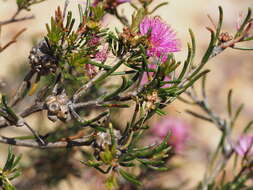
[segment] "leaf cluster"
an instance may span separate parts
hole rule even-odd
[[[3,168],[0,168],[0,188],[4,190],[15,190],[15,187],[11,184],[11,180],[15,179],[16,178],[21,175],[19,168],[16,166],[18,165],[21,158],[21,156],[16,156],[13,154],[11,146],[9,148],[8,155],[7,159]]]

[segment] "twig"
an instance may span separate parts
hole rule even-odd
[[[30,86],[30,81],[32,78],[34,74],[34,71],[31,70],[25,77],[21,84],[18,88],[10,102],[11,107],[15,106],[18,102],[24,98],[23,93],[24,95],[25,90],[27,90]]]
[[[211,119],[213,123],[215,123],[218,128],[222,131],[224,131],[226,128],[226,123],[224,119],[219,118],[219,116],[211,110],[206,100],[201,100],[199,99],[190,92],[188,91],[184,92],[193,100],[195,104],[199,106],[206,114],[210,116],[210,120]]]
[[[20,115],[20,116],[24,118],[27,117],[32,114],[43,110],[44,108],[44,103],[39,103],[41,104],[37,104],[33,105],[30,107],[24,110]]]
[[[62,148],[66,148],[78,146],[87,146],[91,144],[92,140],[91,136],[85,137],[78,139],[70,141],[64,142],[65,141],[50,142],[42,145],[42,144],[34,140],[20,140],[18,139],[1,136],[0,137],[0,142],[5,144],[9,144],[11,145],[28,147],[44,149]]]
[[[190,110],[186,110],[187,113],[190,114],[195,117],[201,119],[212,123],[213,122],[212,119],[209,118],[201,115],[197,113]]]
[[[203,116],[192,111],[188,111],[188,113],[192,114],[192,115],[201,119],[207,121],[214,123],[222,133],[224,137],[223,143],[221,145],[223,150],[221,153],[221,157],[216,163],[212,164],[211,163],[210,171],[207,171],[203,180],[201,188],[203,190],[207,190],[208,186],[224,167],[227,162],[231,157],[233,153],[233,149],[231,148],[233,144],[232,140],[231,139],[231,123],[224,119],[222,119],[215,113],[211,110],[209,106],[206,98],[205,85],[203,85],[203,80],[202,83],[202,90],[201,88],[203,99],[200,99],[195,95],[189,91],[185,92],[199,108],[201,108],[208,116],[209,117]],[[213,161],[219,155],[217,154],[216,153],[213,157]]]
[[[3,51],[12,44],[16,42],[18,37],[27,29],[25,28],[22,29],[13,36],[11,41],[10,41],[2,47],[0,45],[0,53]]]
[[[247,28],[241,35],[229,41],[223,43],[218,46],[215,46],[210,56],[210,58],[212,58],[216,56],[222,52],[227,48],[229,47],[233,48],[234,45],[239,42],[243,40],[243,39],[247,34],[249,29]]]
[[[13,23],[27,20],[33,19],[36,17],[33,15],[24,17],[20,18],[17,18],[15,17],[5,21],[1,21],[0,23],[0,27],[1,26]]]
[[[128,93],[127,93],[124,95],[119,95],[115,97],[115,100],[118,101],[128,101],[133,99],[133,97],[135,97],[144,90],[146,85],[144,85],[140,87],[136,90]]]
[[[103,101],[97,100],[93,101],[84,102],[73,104],[73,108],[76,109],[85,108],[83,107],[92,106],[101,106],[101,103],[103,103]]]
[[[16,18],[20,13],[20,12],[23,10],[18,8],[14,14],[10,19],[4,21],[0,21],[0,26],[1,26],[13,23],[22,21],[27,20],[29,20],[35,18],[34,15],[24,17],[20,18]]]
[[[37,104],[33,105],[30,107],[26,109],[21,113],[19,115],[23,118],[25,118],[36,112],[41,111],[44,109],[44,103],[40,103],[42,104]],[[3,128],[11,126],[11,124],[7,121],[4,119],[0,119],[0,129]]]
[[[37,133],[38,132],[34,131],[32,127],[26,122],[24,122],[24,124],[30,131],[35,137],[37,140],[39,144],[44,145],[45,143],[40,137]]]
[[[118,11],[116,9],[114,13],[116,17],[124,26],[129,26],[129,24],[128,19],[124,16],[119,15]]]

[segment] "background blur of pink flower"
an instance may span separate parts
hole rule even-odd
[[[164,138],[169,134],[167,133],[171,133],[171,135],[168,142],[170,144],[174,147],[176,152],[179,152],[183,150],[186,144],[186,142],[189,136],[189,125],[184,122],[184,121],[177,118],[167,116],[160,121],[155,124],[151,129],[152,139],[153,142],[162,142]]]
[[[235,149],[236,153],[239,155],[243,157],[248,151],[248,155],[253,156],[253,136],[245,135],[244,135],[240,137],[238,142],[234,149]]]

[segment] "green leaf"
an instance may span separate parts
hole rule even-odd
[[[190,62],[192,65],[193,63],[196,52],[196,43],[194,34],[192,30],[190,28],[189,31],[191,39],[191,46],[192,52]]]
[[[98,21],[96,22],[100,21],[105,14],[103,3],[98,3],[98,5],[94,7],[91,7],[93,13],[92,18],[93,16],[94,21]]]
[[[113,154],[111,150],[110,151],[108,145],[105,150],[106,151],[101,152],[100,155],[102,161],[106,164],[111,164],[112,161],[114,157],[113,158]]]
[[[125,179],[130,182],[136,185],[140,186],[143,184],[138,180],[137,179],[137,178],[133,175],[120,168],[119,171],[120,175]]]
[[[139,26],[145,15],[145,10],[146,9],[142,8],[138,10],[137,13],[132,15],[132,25],[131,23],[130,29],[133,33],[137,33],[139,30]]]
[[[205,70],[203,71],[192,78],[191,79],[188,83],[184,85],[183,89],[180,90],[176,93],[179,95],[183,92],[188,88],[194,84],[197,80],[205,75],[209,72],[211,71],[209,70]]]
[[[118,189],[119,186],[117,182],[117,178],[113,175],[110,175],[106,180],[105,186],[106,184],[106,186],[109,190]]]
[[[164,111],[158,108],[155,109],[157,110],[155,110],[157,114],[161,116],[165,116],[167,113]]]
[[[122,83],[120,87],[110,94],[106,95],[103,99],[105,100],[103,101],[110,101],[108,100],[112,99],[124,90],[127,84],[127,80],[126,77],[122,76],[121,79],[122,77]]]
[[[148,14],[152,14],[157,10],[162,7],[169,4],[167,3],[169,2],[164,2],[159,4]]]
[[[206,64],[210,57],[213,52],[215,40],[215,35],[213,31],[209,31],[211,32],[211,39],[209,43],[209,45],[207,49],[207,50],[202,58],[200,65],[199,65],[189,77],[190,79],[194,77],[195,75],[199,73],[199,72],[204,66]]]
[[[236,111],[234,116],[231,122],[231,127],[234,127],[234,124],[240,114],[243,109],[244,105],[242,104],[241,104]]]
[[[248,48],[236,47],[232,47],[233,49],[240,50],[250,51],[253,50],[253,48]],[[252,37],[252,39],[253,39],[253,38]]]
[[[230,118],[232,115],[232,90],[229,90],[228,96],[227,99],[227,103],[228,109],[227,107],[229,116]]]
[[[22,157],[22,155],[18,155],[20,156],[16,157],[15,161],[14,159],[13,168],[14,168],[18,165]]]
[[[251,120],[246,126],[243,131],[243,133],[248,133],[250,131],[253,124],[253,120]]]
[[[158,167],[151,165],[144,164],[144,166],[150,169],[161,172],[169,171],[169,168],[165,167]]]
[[[234,39],[235,38],[236,38],[240,36],[243,31],[245,27],[248,23],[251,18],[251,14],[252,12],[250,8],[248,8],[248,12],[247,15],[244,20],[242,24],[239,29],[235,35]]]
[[[12,180],[20,176],[22,174],[20,173],[22,172],[18,171],[14,173],[15,174],[11,176],[10,175],[9,180]]]
[[[139,152],[140,151],[133,153],[134,157],[141,159],[142,158],[150,158],[157,154],[162,152],[163,151],[168,149],[169,152],[170,148],[170,147],[167,142],[168,142],[169,136],[171,135],[167,135],[164,139],[163,142],[154,148],[150,150]]]
[[[138,161],[146,165],[151,165],[156,166],[163,165],[165,162],[161,160],[149,160],[141,159],[137,159]]]
[[[223,10],[221,6],[219,6],[219,20],[216,30],[216,40],[215,40],[216,42],[219,38],[222,25],[223,19]]]
[[[132,162],[120,162],[119,164],[124,167],[132,167],[137,166]]]
[[[97,79],[95,82],[97,85],[99,83],[109,76],[121,66],[125,61],[124,59],[122,60],[121,60],[109,70]]]
[[[4,167],[3,171],[7,171],[12,169],[13,162],[15,158],[14,154],[12,152],[12,148],[13,147],[9,146],[7,159]]]

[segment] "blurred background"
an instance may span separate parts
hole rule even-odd
[[[155,14],[161,16],[165,20],[175,29],[182,44],[182,51],[174,55],[179,60],[184,60],[186,56],[186,45],[189,40],[188,29],[190,28],[194,31],[197,42],[197,59],[194,61],[198,62],[203,54],[209,42],[209,33],[206,29],[207,26],[212,26],[207,16],[208,13],[216,22],[218,15],[218,6],[221,5],[224,11],[224,23],[222,31],[233,34],[236,29],[236,22],[240,13],[246,13],[248,7],[253,8],[253,4],[252,0],[192,0],[188,1],[184,0],[170,0],[168,6],[162,8]],[[241,103],[246,104],[241,116],[236,124],[236,133],[232,135],[236,139],[242,128],[253,116],[253,87],[252,83],[253,77],[253,55],[251,51],[240,51],[231,49],[227,49],[225,52],[211,60],[206,67],[212,70],[207,79],[207,91],[211,107],[221,116],[226,117],[226,98],[228,91],[232,88],[234,92],[234,105],[237,106]],[[162,183],[165,187],[175,184],[186,182],[181,189],[189,189],[202,179],[210,155],[214,150],[220,137],[220,133],[214,125],[196,119],[184,112],[188,108],[195,109],[179,101],[176,101],[165,110],[172,119],[183,123],[186,127],[189,134],[183,150],[172,161],[178,168],[170,174],[159,174],[153,183]],[[28,55],[35,41],[42,38],[46,33],[45,24],[49,22],[57,6],[63,7],[64,0],[48,0],[40,4],[33,6],[30,12],[24,12],[20,15],[35,15],[35,19],[5,26],[2,29],[0,39],[1,44],[8,42],[17,31],[23,28],[28,28],[19,38],[17,42],[0,54],[0,80],[5,82],[4,90],[9,94],[13,94],[19,83],[23,78],[28,68]],[[45,181],[35,182],[41,186],[36,186],[36,184],[29,184],[29,189],[81,189],[102,189],[103,176],[92,170],[85,168],[80,178],[74,175],[63,176],[69,180],[61,180],[55,185],[48,187],[43,187]],[[0,1],[0,21],[5,20],[12,16],[16,9],[16,5],[14,0]],[[15,151],[24,154],[23,163],[24,167],[29,164],[29,160],[38,150],[34,151],[27,148],[16,148]],[[116,26],[122,28],[121,24],[111,16],[107,16],[104,25],[112,28]],[[78,16],[77,3],[85,4],[85,0],[71,0],[69,8]],[[35,116],[28,119],[29,121],[34,122],[43,121],[44,126],[50,125],[49,129],[56,125]],[[119,7],[122,12],[130,17],[133,10],[129,5],[125,4]],[[0,159],[5,160],[7,146],[0,144]],[[116,119],[116,122],[123,122],[132,111],[127,110],[122,113],[120,118]],[[30,169],[26,171],[25,176],[35,176],[36,170]],[[53,169],[52,175],[62,173],[60,165]],[[157,124],[162,118],[156,117],[150,121],[151,126]],[[18,180],[19,189],[26,189],[27,186]],[[50,155],[50,151],[44,151],[45,155],[41,155],[41,158],[45,159]],[[1,134],[6,133],[11,134],[9,128],[8,131],[1,130]],[[253,47],[253,44],[243,44],[244,47]],[[162,1],[158,0],[154,0],[154,6]],[[69,156],[70,153],[64,152],[61,156]],[[76,163],[68,163],[73,168]],[[19,130],[20,135],[26,132]],[[23,152],[28,152],[29,157]],[[61,164],[66,164],[63,160]]]

